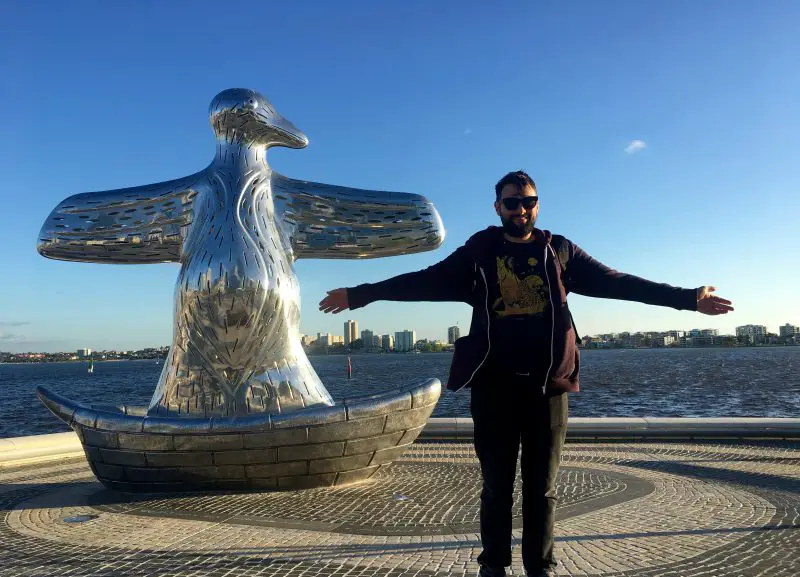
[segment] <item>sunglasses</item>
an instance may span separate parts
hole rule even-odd
[[[538,196],[526,196],[521,198],[517,197],[511,197],[503,198],[501,201],[503,205],[507,210],[512,211],[517,210],[521,204],[526,210],[530,210],[534,208],[538,202]]]

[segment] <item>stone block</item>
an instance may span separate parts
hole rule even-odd
[[[353,455],[345,457],[339,457],[313,460],[309,462],[309,474],[314,474],[345,471],[365,467],[369,464],[372,456],[369,452],[363,454]]]
[[[97,429],[108,430],[118,432],[141,432],[142,430],[144,419],[140,417],[128,416],[121,413],[98,412],[95,426]]]
[[[321,426],[309,427],[308,432],[308,441],[311,443],[321,443],[356,438],[371,437],[382,433],[386,418],[385,416],[376,416],[378,417],[355,419]]]
[[[148,468],[126,467],[125,470],[126,480],[133,482],[144,483],[168,483],[181,481],[180,470],[175,468]]]
[[[97,415],[96,411],[81,406],[74,411],[72,419],[72,424],[76,425],[80,425],[87,428],[94,429]]]
[[[135,451],[130,451],[106,449],[99,449],[103,463],[129,466],[146,466],[146,462],[144,453]]]
[[[378,465],[391,462],[400,457],[410,446],[410,444],[406,444],[386,449],[376,451],[372,460],[369,464],[372,465]]]
[[[98,478],[112,480],[121,480],[125,479],[125,471],[123,467],[115,465],[110,465],[94,462],[92,465],[93,470]]]
[[[278,485],[279,489],[307,489],[319,487],[329,487],[334,485],[336,478],[336,473],[326,473],[324,474],[298,476],[278,477]]]
[[[123,405],[122,408],[123,412],[127,415],[134,416],[143,416],[141,417],[147,416],[147,411],[148,413],[147,407],[143,406],[129,406]]]
[[[197,482],[192,482],[191,484],[192,488],[196,487],[202,491],[208,490],[245,491],[250,488],[246,479],[216,479],[216,480]]]
[[[412,401],[412,408],[415,408],[423,406],[435,405],[437,403],[441,393],[441,384],[437,379],[433,379],[421,387],[416,388],[411,391]]]
[[[308,473],[308,461],[298,461],[294,462],[273,464],[245,465],[245,471],[248,478],[254,478],[273,477],[295,475],[303,475]]]
[[[338,473],[335,483],[336,486],[342,486],[366,480],[373,476],[379,468],[379,466],[371,466],[349,471],[343,471]]]
[[[303,444],[308,442],[308,429],[304,427],[294,429],[288,429],[261,433],[243,434],[244,448],[255,448],[274,447],[292,445]]]
[[[119,406],[110,404],[102,403],[92,403],[88,405],[88,407],[100,413],[123,414],[123,410]]]
[[[180,452],[171,451],[162,453],[154,452],[147,452],[145,453],[148,466],[153,467],[160,467],[209,466],[213,465],[213,458],[211,452]]]
[[[49,410],[68,425],[74,425],[74,413],[79,407],[72,401],[55,393],[53,393],[41,387],[37,387],[36,392],[38,397]]]
[[[277,450],[274,448],[265,448],[263,449],[255,449],[231,451],[219,452],[214,453],[214,464],[219,465],[239,465],[250,464],[275,463],[277,459]]]
[[[110,448],[114,449],[119,448],[117,433],[103,431],[99,431],[94,429],[85,429],[83,434],[84,438],[84,443],[87,445],[104,448]]]
[[[271,416],[267,413],[263,414],[251,415],[240,417],[213,417],[211,424],[211,433],[237,432],[257,432],[268,431],[272,429]]]
[[[319,459],[342,456],[344,452],[344,442],[335,442],[333,443],[324,443],[320,444],[283,447],[278,447],[278,462]]]
[[[102,462],[102,457],[100,453],[100,449],[96,447],[88,446],[84,445],[83,447],[85,455],[86,455],[87,461],[92,462]]]
[[[189,467],[179,469],[181,479],[186,482],[203,481],[230,480],[245,479],[244,467],[240,465],[227,465],[225,466]]]
[[[426,425],[424,424],[415,428],[407,430],[403,435],[398,444],[399,445],[409,444],[414,442],[425,427]]]
[[[174,450],[174,444],[172,436],[167,435],[124,433],[118,434],[119,442],[119,448],[131,450],[152,451],[170,451]]]
[[[403,430],[389,434],[360,439],[347,440],[344,455],[350,455],[362,453],[369,453],[378,450],[396,446],[404,434]]]
[[[347,405],[347,413],[348,419],[354,419],[392,413],[399,411],[410,410],[412,406],[411,392],[393,392],[364,401],[349,401]]]
[[[274,430],[304,426],[320,425],[345,421],[347,418],[346,408],[342,405],[338,405],[327,407],[315,407],[271,416]]]
[[[248,479],[248,486],[253,489],[262,489],[267,490],[276,489],[278,485],[276,477],[270,477],[266,478],[258,478]]]
[[[430,406],[422,407],[405,411],[393,413],[387,415],[387,420],[384,432],[387,433],[414,428],[425,424],[434,407],[431,404]]]
[[[211,419],[187,418],[165,417],[145,417],[142,431],[146,433],[179,434],[211,433]]]
[[[174,442],[175,450],[182,451],[221,451],[243,449],[243,443],[242,435],[238,434],[202,435],[174,435]]]

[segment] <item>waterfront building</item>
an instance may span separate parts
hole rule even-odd
[[[395,350],[401,352],[406,352],[414,350],[416,342],[416,331],[412,330],[405,330],[403,331],[395,332]]]
[[[381,336],[381,348],[386,352],[394,350],[394,337],[390,334],[385,334]]]
[[[359,338],[358,325],[357,321],[351,320],[347,320],[344,324],[344,343],[346,346],[350,344]]]
[[[767,329],[765,325],[744,325],[736,327],[736,337],[742,337],[747,340],[750,344],[762,344],[766,341]]]
[[[452,326],[448,328],[448,344],[454,344],[457,339],[460,338],[460,330],[458,326]]]
[[[361,332],[362,348],[369,349],[378,348],[380,344],[379,338],[372,330],[366,329]]]

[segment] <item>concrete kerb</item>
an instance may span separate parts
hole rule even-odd
[[[570,417],[566,437],[571,440],[591,439],[600,440],[627,439],[673,439],[680,440],[703,439],[796,439],[800,438],[800,418],[765,418],[755,417],[733,418],[673,418],[651,417],[612,418]],[[473,424],[471,418],[432,418],[418,438],[424,440],[467,440],[473,437]]]
[[[706,439],[800,439],[800,418],[671,418],[649,417],[623,418],[598,418],[574,417],[569,419],[567,438],[574,440],[586,439],[599,440],[628,439],[673,439],[677,440]],[[83,448],[75,432],[59,433],[0,439],[0,468],[79,456],[83,454]],[[470,440],[473,435],[472,418],[430,418],[420,436],[419,440]]]
[[[73,431],[69,432],[0,439],[0,468],[72,457],[83,455],[83,449],[78,437]]]

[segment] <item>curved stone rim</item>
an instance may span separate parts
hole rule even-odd
[[[439,398],[441,387],[439,379],[429,379],[417,385],[368,397],[351,399],[330,407],[314,407],[277,415],[267,413],[242,417],[151,417],[126,407],[93,406],[77,403],[39,386],[37,394],[49,410],[75,430],[94,474],[105,485],[114,490],[140,492],[233,489],[290,489],[345,485],[366,480],[402,454],[422,431]]]

